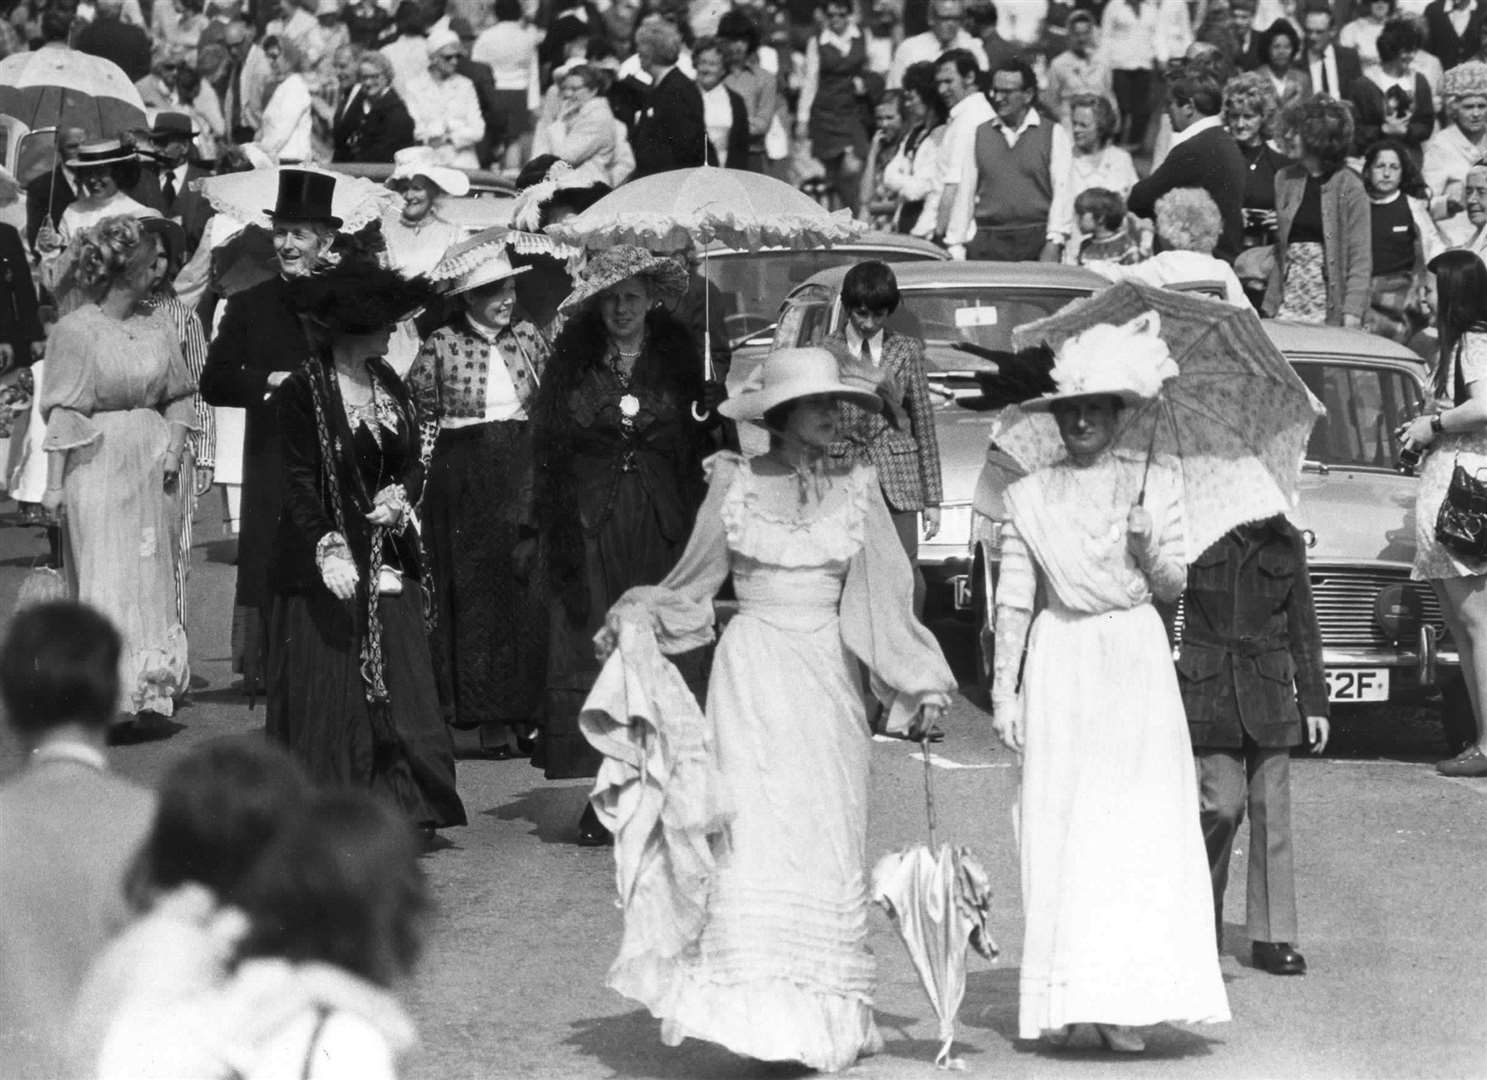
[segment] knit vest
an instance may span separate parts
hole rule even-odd
[[[975,159],[978,176],[975,211],[978,223],[994,226],[1025,226],[1046,224],[1052,198],[1051,154],[1053,134],[1052,123],[1045,120],[1025,129],[1014,146],[1009,146],[1005,136],[998,126],[989,121],[978,127],[975,137]]]

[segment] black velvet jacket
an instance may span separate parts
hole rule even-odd
[[[403,484],[409,506],[418,502],[424,480],[416,409],[401,381],[384,360],[378,359],[368,362],[380,389],[392,399],[398,415],[397,431],[379,427],[375,440],[363,424],[352,432],[333,376],[321,382],[333,449],[345,534],[359,571],[363,588],[376,577],[376,568],[370,565],[372,527],[366,519],[378,491],[391,484]],[[305,370],[295,371],[274,394],[284,454],[284,503],[270,576],[271,587],[278,592],[304,592],[326,589],[316,562],[316,547],[326,534],[341,531],[324,471],[310,379]],[[408,523],[384,549],[382,560],[416,581],[420,575],[419,544],[415,529]]]
[[[1322,644],[1314,607],[1303,538],[1284,516],[1229,532],[1200,556],[1190,568],[1184,600],[1184,621],[1177,672],[1195,749],[1239,749],[1246,733],[1263,748],[1293,747],[1302,741],[1301,714],[1327,716],[1328,696],[1322,660]]]

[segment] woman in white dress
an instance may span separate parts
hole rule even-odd
[[[821,348],[777,350],[720,411],[734,420],[762,420],[772,433],[770,452],[752,460],[724,452],[710,460],[710,487],[684,556],[660,586],[632,589],[612,608],[597,641],[603,654],[634,627],[653,628],[663,652],[691,649],[712,638],[714,595],[731,573],[740,606],[717,646],[705,711],[717,769],[733,803],[728,841],[712,873],[676,882],[691,887],[689,910],[704,912],[690,935],[676,935],[670,921],[627,917],[627,945],[610,973],[609,984],[662,1019],[662,1042],[675,1046],[688,1036],[716,1042],[741,1055],[835,1072],[882,1047],[873,1017],[874,961],[867,945],[868,888],[864,870],[870,737],[862,688],[862,667],[889,714],[889,730],[914,734],[930,726],[949,702],[955,682],[933,637],[912,617],[912,577],[871,466],[833,466],[826,449],[837,436],[840,400],[881,409],[881,400],[865,386],[844,384],[834,356]],[[592,743],[605,750],[604,732],[622,732],[628,720],[624,694],[602,677],[584,708],[583,726]],[[601,775],[593,805],[616,833],[617,859],[625,875],[633,842]]]
[[[469,193],[469,178],[462,170],[438,164],[433,149],[416,145],[396,152],[389,185],[402,192],[403,202],[402,211],[383,217],[382,227],[387,249],[388,266],[405,279],[430,274],[449,247],[464,238],[463,229],[441,216],[440,207],[446,197],[459,197]],[[421,339],[413,316],[397,323],[385,358],[400,377],[405,377],[418,353]]]
[[[1062,1045],[1078,1024],[1093,1024],[1109,1049],[1131,1053],[1145,1049],[1139,1027],[1165,1022],[1207,1022],[1230,1018],[1214,936],[1212,888],[1199,820],[1195,772],[1188,729],[1165,632],[1152,596],[1175,601],[1187,580],[1176,477],[1156,464],[1143,482],[1142,462],[1122,460],[1111,449],[1124,408],[1154,396],[1177,370],[1149,315],[1126,327],[1094,327],[1063,345],[1052,373],[1058,391],[1023,405],[1024,410],[1052,410],[1069,457],[1013,483],[1006,495],[1011,521],[1004,532],[997,609],[993,725],[1005,744],[1023,755],[1018,821],[1025,931],[1020,978],[1019,1035]],[[1033,617],[1037,595],[1046,605]]]
[[[288,37],[266,37],[262,45],[263,52],[271,63],[273,76],[276,81],[265,105],[256,143],[273,160],[282,165],[308,163],[312,158],[313,110],[310,86],[303,74],[306,65],[304,56],[297,44]]]

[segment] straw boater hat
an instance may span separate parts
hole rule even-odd
[[[560,311],[570,311],[610,287],[635,277],[643,278],[654,296],[666,300],[675,300],[686,292],[690,278],[689,272],[668,256],[656,255],[636,245],[620,245],[592,255],[578,273],[573,290],[560,306]]]
[[[1159,394],[1164,383],[1178,374],[1178,368],[1160,334],[1160,316],[1155,312],[1147,312],[1130,322],[1120,325],[1097,325],[1067,340],[1059,349],[1050,374],[1058,390],[1022,404],[1024,412],[1046,412],[1057,404],[1082,398],[1114,396],[1127,406],[1154,399]]]
[[[827,349],[819,347],[782,348],[771,353],[746,379],[739,393],[721,403],[717,410],[725,417],[735,420],[758,420],[775,407],[800,398],[821,395],[829,395],[848,401],[868,411],[881,412],[884,404],[882,398],[865,382],[844,377],[837,357]]]
[[[93,168],[138,160],[135,152],[128,148],[118,139],[104,139],[80,144],[75,157],[65,160],[65,166],[72,169]]]
[[[459,197],[466,195],[470,189],[469,177],[461,169],[439,164],[433,148],[421,145],[402,149],[395,152],[393,160],[394,169],[389,180],[404,180],[419,176],[426,178],[448,195]]]
[[[493,248],[488,255],[469,269],[448,282],[446,289],[450,295],[460,294],[516,276],[528,270],[529,266],[513,267],[507,253],[504,249]]]

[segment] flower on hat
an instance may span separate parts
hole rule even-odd
[[[1180,372],[1160,334],[1160,316],[1155,312],[1148,312],[1123,325],[1097,325],[1068,339],[1059,350],[1051,374],[1057,389],[1056,398],[1110,394],[1128,400],[1150,400],[1158,395],[1164,383]]]

